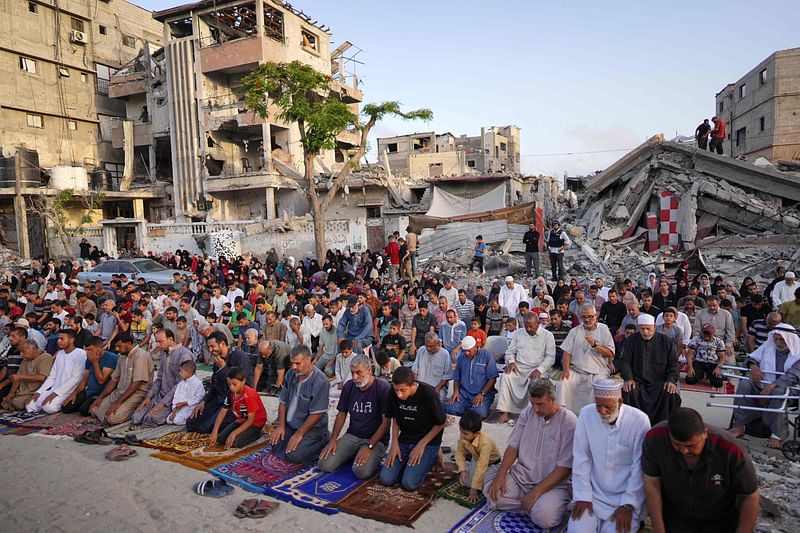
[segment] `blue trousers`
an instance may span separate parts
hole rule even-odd
[[[408,466],[407,463],[409,456],[416,444],[410,443],[400,443],[399,446],[401,454],[401,458],[396,460],[391,467],[382,466],[380,474],[380,483],[385,486],[392,486],[399,482],[403,489],[409,491],[414,491],[422,484],[427,474],[435,464],[438,455],[439,444],[426,446],[422,457],[420,463],[414,466]]]
[[[473,412],[477,414],[482,418],[486,418],[487,417],[494,398],[494,394],[490,394],[486,396],[481,404],[476,407],[472,405],[474,397],[475,396],[468,393],[462,389],[460,392],[459,400],[453,404],[445,403],[444,407],[447,414],[459,416],[464,414],[466,412]]]

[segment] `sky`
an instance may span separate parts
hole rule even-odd
[[[601,170],[654,134],[663,133],[668,140],[677,134],[692,135],[697,125],[714,114],[714,97],[727,83],[734,82],[775,51],[800,46],[800,33],[796,28],[797,0],[704,2],[676,0],[669,2],[615,1],[540,1],[407,0],[392,2],[381,0],[292,0],[291,4],[332,29],[332,49],[346,39],[363,50],[355,58],[365,64],[356,66],[366,103],[398,99],[406,109],[431,108],[435,118],[429,123],[390,119],[376,125],[369,143],[374,147],[376,138],[431,130],[441,133],[478,135],[482,126],[514,124],[521,128],[522,171],[528,175],[583,175]],[[164,9],[183,3],[160,0],[134,0],[147,9]]]

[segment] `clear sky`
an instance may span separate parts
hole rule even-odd
[[[702,119],[714,115],[714,95],[729,82],[734,82],[774,51],[800,46],[800,32],[797,28],[798,0],[656,2],[636,1],[603,2],[579,0],[543,1],[407,0],[390,2],[383,0],[292,0],[294,6],[332,29],[333,48],[346,39],[364,50],[356,57],[366,64],[357,66],[366,102],[400,100],[407,108],[430,107],[435,119],[429,124],[390,120],[376,126],[371,144],[376,145],[374,138],[430,130],[477,136],[481,126],[515,124],[521,128],[523,172],[531,174],[580,175],[604,168],[625,152],[572,155],[541,155],[633,148],[655,133],[691,135]],[[134,0],[148,9],[163,9],[182,3],[159,0]]]

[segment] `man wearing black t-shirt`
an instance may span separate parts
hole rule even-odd
[[[415,380],[412,370],[406,366],[396,369],[392,377],[393,387],[389,394],[387,415],[391,422],[391,442],[380,475],[380,483],[385,486],[392,486],[399,482],[403,490],[414,491],[422,484],[427,474],[435,464],[441,442],[446,416],[438,394],[432,386]]]
[[[613,335],[615,335],[627,313],[626,305],[619,300],[619,296],[615,288],[608,291],[608,301],[602,304],[598,319],[607,326]]]

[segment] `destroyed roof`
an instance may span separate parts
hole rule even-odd
[[[694,146],[664,141],[664,136],[660,134],[652,137],[614,163],[601,173],[588,179],[585,183],[586,190],[592,194],[600,194],[606,189],[625,177],[627,173],[660,153],[669,152],[692,156],[693,160],[692,170],[734,183],[738,186],[755,191],[762,191],[778,197],[800,202],[800,174],[783,172],[769,168],[759,167],[751,163],[701,150]]]
[[[237,2],[233,0],[200,0],[200,1],[183,4],[162,10],[152,12],[153,19],[163,22],[172,17],[181,15],[190,12],[211,7],[222,9],[234,5],[241,5],[241,2]],[[295,9],[290,3],[279,0],[272,0],[273,3],[285,9],[301,18],[307,23],[326,33],[331,33],[327,27],[314,20],[301,10]]]
[[[452,176],[440,176],[427,178],[425,181],[433,183],[450,182],[478,182],[490,180],[504,180],[513,178],[512,176],[505,174],[491,174],[487,175],[474,175]]]

